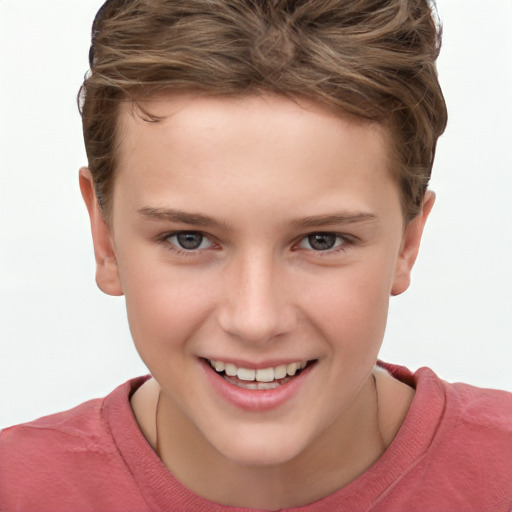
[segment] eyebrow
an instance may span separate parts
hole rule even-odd
[[[138,212],[145,217],[155,220],[159,220],[197,226],[206,228],[213,227],[221,227],[225,229],[229,229],[229,227],[224,221],[200,213],[186,212],[170,208],[161,208],[144,207],[138,210]]]
[[[296,226],[305,228],[332,225],[338,225],[359,223],[372,221],[377,219],[375,214],[363,212],[341,212],[343,213],[328,214],[326,215],[310,216],[296,220],[292,223]]]
[[[225,221],[199,213],[190,212],[186,212],[170,208],[163,208],[143,207],[137,212],[149,219],[180,223],[204,228],[219,227],[230,231],[230,227]],[[377,218],[374,214],[363,212],[343,212],[338,213],[305,217],[292,221],[292,225],[299,228],[307,228],[332,225],[338,225],[359,223],[372,221]]]

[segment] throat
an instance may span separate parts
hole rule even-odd
[[[379,394],[376,388],[377,381],[370,377],[360,392],[360,397],[349,404],[347,408],[323,434],[311,443],[294,458],[275,465],[240,464],[224,456],[201,434],[173,402],[162,393],[156,407],[157,453],[167,467],[180,482],[193,492],[211,501],[230,507],[276,510],[304,506],[326,497],[354,480],[363,473],[381,456],[383,449],[380,435],[376,437]],[[244,381],[236,376],[229,376],[217,371],[218,376],[233,385],[257,391],[260,384],[281,386],[296,377],[290,376],[267,383]],[[287,430],[283,437],[284,443],[291,434]],[[315,486],[310,485],[313,478]]]

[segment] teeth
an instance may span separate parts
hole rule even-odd
[[[242,381],[246,381],[250,382],[255,381],[262,383],[270,383],[276,380],[283,379],[287,376],[294,376],[298,370],[304,369],[308,361],[296,362],[258,370],[239,367],[231,363],[225,363],[221,361],[217,361],[209,360],[210,364],[218,373],[225,371],[226,375],[232,377],[236,376]],[[258,386],[258,389],[269,389],[268,387]]]
[[[256,384],[258,390],[275,389],[273,388],[279,387],[280,384],[276,382],[269,383],[263,382],[258,382],[258,384]]]
[[[297,363],[292,363],[287,366],[287,371],[288,375],[293,376],[295,375],[298,366]]]
[[[281,379],[286,377],[287,373],[287,365],[280,365],[274,369],[274,373],[275,379]]]
[[[266,369],[258,369],[255,373],[255,377],[257,381],[262,382],[271,382],[274,380],[274,376],[275,372],[273,368],[268,368]]]
[[[254,381],[256,376],[256,372],[253,368],[253,370],[242,368],[238,368],[237,372],[236,373],[237,377],[241,380],[248,381]]]
[[[236,376],[237,374],[237,368],[235,365],[228,363],[226,363],[225,366],[225,371],[228,376]]]
[[[214,365],[213,366],[217,372],[221,372],[224,371],[225,367],[225,366],[224,362],[220,361],[216,361],[214,362],[210,362]]]

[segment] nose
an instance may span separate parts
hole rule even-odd
[[[218,315],[220,327],[226,332],[247,342],[256,343],[264,343],[293,331],[297,322],[297,315],[291,298],[287,296],[285,270],[280,268],[279,264],[273,261],[272,256],[257,255],[253,254],[232,262],[226,270],[224,285],[225,294]]]

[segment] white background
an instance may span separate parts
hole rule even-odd
[[[86,213],[78,191],[77,170],[86,163],[75,97],[87,67],[90,25],[101,0],[0,0],[0,427],[68,408],[86,399],[104,395],[126,379],[146,372],[132,345],[125,316],[123,299],[105,296],[95,288],[93,255]],[[429,223],[411,288],[405,295],[392,299],[388,329],[381,358],[416,368],[427,364],[448,381],[460,380],[483,386],[512,390],[512,0],[439,0],[438,5],[444,25],[444,47],[438,68],[449,109],[449,128],[440,141],[432,186],[438,198]]]

